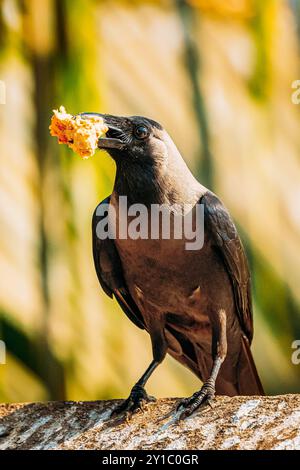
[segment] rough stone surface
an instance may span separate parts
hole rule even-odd
[[[270,397],[217,397],[212,408],[208,407],[203,409],[184,421],[176,422],[176,413],[171,413],[176,403],[176,399],[165,399],[149,404],[145,410],[136,414],[127,422],[118,418],[110,418],[111,411],[119,401],[82,402],[59,402],[20,404],[0,404],[0,450],[9,449],[139,449],[153,450],[158,449],[192,449],[300,449],[300,395],[285,395]]]

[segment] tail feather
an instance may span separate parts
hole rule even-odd
[[[238,394],[241,395],[265,395],[264,390],[257,371],[250,347],[248,339],[244,336],[242,336],[242,349],[241,349],[238,372],[238,382],[237,380]]]
[[[216,395],[223,395],[231,396],[240,395],[264,395],[264,391],[252,356],[248,339],[242,335],[241,344],[241,349],[237,366],[237,372],[223,373],[222,366],[216,381]],[[168,350],[169,354],[182,364],[191,370],[203,382],[209,378],[213,363],[211,354],[209,348],[205,349],[198,344],[195,344],[186,337],[175,330],[168,327],[168,340],[170,346]]]

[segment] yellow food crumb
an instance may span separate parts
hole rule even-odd
[[[98,139],[104,135],[108,130],[107,126],[105,126],[102,117],[92,116],[87,119],[84,118],[79,115],[75,116],[68,114],[62,105],[58,110],[54,110],[50,125],[49,127],[51,135],[57,137],[59,144],[66,144],[83,158],[88,158],[94,154],[98,146]]]

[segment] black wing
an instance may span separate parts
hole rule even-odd
[[[227,210],[220,201],[212,192],[209,191],[202,196],[200,201],[204,206],[204,218],[205,228],[208,232],[213,244],[218,251],[225,265],[232,283],[235,302],[240,324],[243,331],[251,344],[253,334],[253,324],[251,294],[251,288],[250,275],[246,256],[235,226]]]
[[[99,204],[95,210],[93,215],[92,224],[93,250],[93,255],[95,267],[99,282],[107,295],[112,298],[114,296],[128,318],[137,326],[142,329],[145,329],[143,318],[126,285],[123,274],[121,261],[113,239],[108,238],[101,240],[96,234],[97,224],[102,220],[104,220],[108,212],[103,210],[107,207],[110,201],[110,197],[108,197]],[[99,210],[99,209],[102,204],[103,211]],[[104,213],[98,216],[102,212]]]

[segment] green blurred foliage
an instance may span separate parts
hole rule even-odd
[[[89,161],[82,161],[68,149],[57,145],[48,130],[52,109],[64,104],[69,112],[100,111],[116,114],[143,114],[160,121],[168,129],[190,166],[201,181],[220,194],[236,219],[249,256],[253,280],[255,319],[254,355],[267,392],[280,393],[300,390],[300,366],[291,364],[292,340],[300,339],[299,242],[300,223],[299,202],[300,165],[299,109],[291,103],[291,83],[299,77],[299,1],[217,0],[114,1],[110,0],[0,0],[0,78],[6,85],[7,104],[0,106],[1,171],[0,176],[0,277],[0,338],[7,342],[7,365],[0,365],[0,401],[28,401],[50,399],[92,399],[125,396],[152,356],[148,336],[134,327],[115,304],[102,293],[94,271],[91,252],[91,215],[96,204],[111,192],[115,169],[112,160],[102,151]],[[157,396],[190,394],[198,387],[197,379],[169,357],[149,382],[149,391]]]

